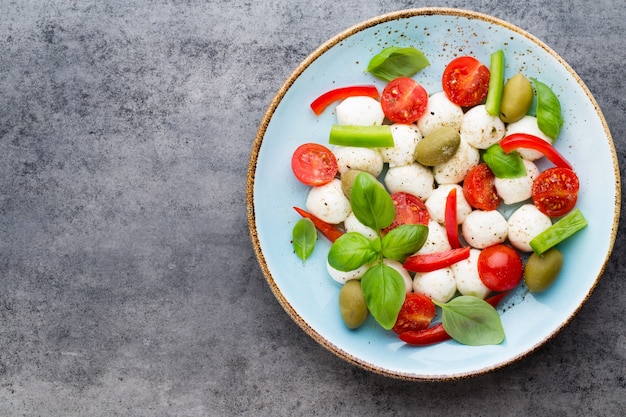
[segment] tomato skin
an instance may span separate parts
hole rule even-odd
[[[396,322],[392,329],[397,335],[407,331],[414,330],[412,331],[427,329],[435,315],[435,305],[429,297],[420,293],[408,293],[398,315]]]
[[[381,95],[381,104],[383,112],[388,119],[395,123],[409,124],[415,122],[425,111],[428,101],[428,94],[424,88],[412,78],[406,77],[399,77],[389,82],[385,87]]]
[[[481,163],[470,170],[466,176],[463,183],[463,193],[468,203],[473,207],[477,209],[488,211],[497,209],[500,204],[501,199],[497,193],[495,185],[495,176],[486,163]]]
[[[513,289],[521,282],[523,275],[523,262],[518,252],[511,247],[503,244],[496,244],[482,250],[478,258],[478,273],[481,280],[487,287],[493,291],[507,291]]]
[[[403,224],[419,224],[427,226],[430,220],[430,216],[427,208],[424,202],[419,197],[403,192],[391,193],[391,197],[395,206],[396,214],[395,218],[392,224],[383,231],[385,233]]]
[[[478,105],[486,99],[489,85],[490,73],[489,68],[472,56],[461,56],[451,61],[444,70],[442,78],[442,85],[445,93],[449,100],[458,105],[465,107]]]
[[[535,205],[540,211],[550,217],[559,217],[565,215],[575,207],[577,200],[579,188],[579,179],[573,170],[566,168],[555,167],[544,170],[534,181],[532,188],[532,198]]]
[[[315,186],[323,185],[328,183],[334,178],[338,171],[338,164],[336,159],[331,150],[324,146],[316,143],[305,143],[297,148],[293,153],[291,162],[292,170],[297,179],[306,185]]]

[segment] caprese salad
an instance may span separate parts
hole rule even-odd
[[[294,150],[290,166],[297,179],[310,187],[304,208],[294,207],[302,218],[293,227],[292,240],[295,253],[304,261],[314,250],[318,231],[333,243],[327,257],[327,274],[341,286],[337,296],[342,319],[351,330],[360,327],[370,315],[385,329],[395,331],[403,341],[413,345],[426,345],[452,339],[467,345],[499,344],[505,336],[496,306],[509,291],[523,283],[531,291],[544,291],[557,279],[565,258],[556,245],[588,225],[584,216],[576,206],[580,184],[573,166],[553,147],[563,124],[559,100],[548,85],[519,73],[505,81],[504,50],[494,51],[488,66],[472,56],[461,56],[448,63],[441,77],[441,91],[427,92],[415,76],[430,63],[426,57],[413,47],[389,47],[372,58],[367,71],[387,82],[381,93],[375,85],[346,86],[323,93],[309,105],[317,116],[335,104],[336,123],[330,128],[328,144],[306,143]],[[545,157],[551,162],[542,172],[536,162]],[[432,322],[439,311],[442,320]]]

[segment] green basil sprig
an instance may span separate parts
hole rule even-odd
[[[377,237],[371,240],[357,232],[348,232],[337,239],[330,248],[328,255],[328,264],[339,271],[350,271],[365,265],[370,265],[361,280],[361,285],[366,301],[367,306],[372,315],[383,328],[391,329],[397,320],[397,316],[404,301],[406,292],[404,280],[398,271],[386,265],[383,260],[387,258],[402,262],[410,255],[418,251],[425,243],[428,233],[428,227],[424,225],[402,225],[393,229],[383,236],[382,230],[390,225],[395,217],[395,206],[392,199],[381,183],[367,173],[359,173],[354,181],[350,195],[351,208],[356,218],[363,224],[377,231]]]
[[[390,81],[399,77],[410,77],[430,65],[426,56],[420,51],[413,47],[402,47],[392,46],[386,48],[371,59],[366,70],[377,77],[386,81]]]
[[[536,109],[538,126],[540,130],[554,141],[560,133],[564,120],[561,111],[560,101],[554,92],[545,84],[532,77],[537,95],[537,107]]]
[[[297,256],[304,261],[312,254],[317,240],[317,234],[316,229],[312,221],[307,218],[303,218],[296,223],[292,231],[292,239],[294,250]]]
[[[505,335],[500,316],[494,307],[487,302],[475,296],[459,296],[446,303],[433,302],[442,309],[442,324],[447,333],[455,340],[462,344],[476,346],[496,344],[500,344],[504,339]]]
[[[483,159],[497,178],[510,178],[508,179],[523,177],[526,173],[526,169],[521,156],[518,152],[512,152],[508,154],[503,151],[499,144],[494,144],[485,151],[482,156]]]

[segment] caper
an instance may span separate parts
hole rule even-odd
[[[562,253],[557,248],[552,248],[540,255],[533,253],[529,256],[524,269],[524,279],[528,289],[532,292],[542,292],[551,286],[556,279],[560,272],[564,261]]]
[[[361,288],[361,284],[359,280],[349,280],[344,284],[339,293],[339,306],[342,319],[348,328],[355,329],[361,326],[366,320],[369,314],[364,295]]]
[[[523,116],[527,114],[533,99],[533,91],[532,84],[520,72],[509,79],[505,84],[503,89],[502,98],[500,109],[500,119],[506,123],[511,123],[520,120]]]
[[[454,127],[443,126],[430,133],[417,143],[414,153],[414,157],[416,161],[423,165],[429,166],[433,166],[441,164],[451,159],[459,148],[460,142],[460,134]]]

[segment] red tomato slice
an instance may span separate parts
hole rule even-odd
[[[483,64],[475,58],[470,56],[463,56],[454,59],[448,64],[443,73],[442,82],[443,89],[449,100],[456,104],[464,107],[477,105],[485,100],[488,92],[490,72],[487,66]]]
[[[497,209],[502,199],[498,196],[495,185],[495,176],[486,163],[481,163],[470,170],[466,176],[463,183],[463,193],[468,203],[474,208],[487,211]]]
[[[429,297],[420,293],[408,293],[398,315],[397,320],[392,330],[398,334],[408,331],[422,330],[428,328],[435,315],[435,305]]]
[[[395,123],[400,123],[407,124],[415,122],[425,111],[428,101],[428,94],[424,88],[412,78],[404,77],[400,77],[389,82],[384,89],[381,95],[381,104],[383,112],[388,119]]]
[[[532,196],[535,206],[543,213],[550,217],[557,217],[565,215],[573,209],[576,205],[579,188],[579,179],[573,170],[566,168],[555,167],[544,170],[534,181],[532,188]]]
[[[338,171],[338,165],[335,157],[331,150],[322,145],[314,143],[307,143],[298,147],[293,154],[291,164],[293,172],[297,179],[306,185],[315,186],[323,185],[330,182],[334,178]]]
[[[403,224],[421,224],[427,226],[430,219],[430,215],[426,206],[422,200],[414,195],[403,192],[398,192],[390,194],[396,210],[396,215],[392,224],[384,230],[385,233]]]
[[[520,282],[523,276],[523,263],[521,258],[517,251],[509,246],[502,244],[497,244],[481,250],[479,255],[477,264],[479,276],[484,285],[493,291],[507,291],[516,287]]]

